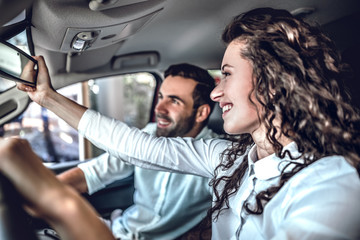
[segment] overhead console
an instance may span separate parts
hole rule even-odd
[[[68,27],[65,34],[60,50],[63,52],[67,52],[72,51],[79,52],[84,51],[88,49],[94,49],[108,46],[114,44],[123,40],[127,38],[135,33],[155,16],[161,9],[156,11],[149,14],[133,20],[126,22],[109,26],[95,27],[90,28]]]
[[[34,26],[32,33],[35,44],[38,43],[48,50],[66,53],[97,49],[121,42],[138,31],[145,25],[151,21],[164,7],[166,0],[92,0],[88,1],[80,0],[53,0],[41,1],[35,1],[33,12],[35,12],[33,20]],[[36,23],[41,21],[41,28],[38,28]],[[47,24],[42,23],[46,18]]]

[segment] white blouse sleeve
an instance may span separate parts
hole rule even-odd
[[[106,117],[92,110],[87,110],[82,117],[79,123],[78,129],[80,133],[98,147],[103,149],[113,156],[118,157],[132,164],[142,167],[158,170],[166,170],[193,174],[206,177],[212,177],[215,169],[219,162],[221,153],[229,146],[230,142],[222,139],[196,140],[192,138],[158,138],[145,133],[138,129],[129,127],[124,123],[120,121]],[[108,136],[106,138],[102,137],[104,135]]]

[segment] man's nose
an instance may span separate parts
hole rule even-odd
[[[166,102],[163,100],[159,100],[156,105],[155,108],[155,112],[158,113],[167,113],[167,111]]]

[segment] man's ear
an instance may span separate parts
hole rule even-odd
[[[199,106],[197,110],[196,118],[196,122],[200,123],[204,121],[209,117],[210,113],[211,110],[209,105],[208,104],[204,104],[200,106]]]

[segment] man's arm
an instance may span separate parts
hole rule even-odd
[[[29,97],[35,102],[51,111],[61,118],[74,128],[77,129],[80,119],[83,114],[87,108],[63,96],[55,91],[51,85],[50,79],[47,67],[44,60],[42,56],[37,56],[33,57],[38,61],[38,66],[39,70],[37,78],[37,84],[36,88],[29,87],[23,84],[17,84],[18,89],[28,92]],[[24,76],[30,78],[31,78],[31,73]],[[33,66],[27,65],[26,68],[32,68]],[[27,79],[30,81],[33,79]],[[23,70],[26,72],[26,69]]]
[[[0,170],[13,184],[16,189],[24,198],[26,202],[26,210],[31,214],[45,220],[58,232],[62,239],[66,240],[93,240],[104,239],[109,240],[114,238],[110,231],[99,218],[92,206],[88,203],[72,188],[60,182],[52,172],[44,166],[41,160],[31,149],[30,145],[26,140],[14,138],[4,139],[0,138]]]
[[[121,159],[113,157],[106,153],[104,153],[93,159],[83,162],[81,162],[78,166],[61,173],[57,176],[60,181],[73,187],[80,193],[85,193],[92,194],[97,191],[104,188],[109,184],[117,180],[124,179],[128,177],[134,173],[134,166],[124,163]]]
[[[89,192],[88,191],[88,189],[84,172],[79,168],[78,167],[74,167],[74,168],[68,170],[58,175],[57,176],[57,177],[61,182],[71,186],[75,188],[78,192],[83,193]]]

